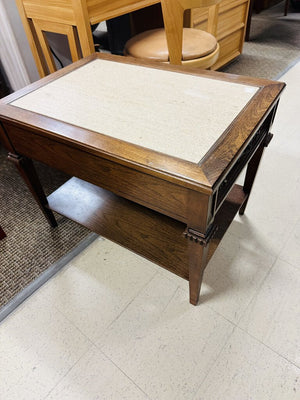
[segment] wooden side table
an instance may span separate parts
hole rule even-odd
[[[151,63],[136,62],[128,57],[102,55],[98,53],[61,70],[3,99],[0,105],[0,139],[10,153],[9,158],[15,163],[52,227],[56,225],[53,210],[87,227],[91,230],[145,257],[189,281],[191,303],[197,305],[204,269],[237,212],[244,213],[262,154],[272,137],[270,131],[284,83]],[[31,160],[37,160],[75,176],[46,199]],[[247,168],[243,187],[235,183],[240,173]]]

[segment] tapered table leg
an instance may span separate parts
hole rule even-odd
[[[273,135],[269,133],[266,137],[266,138],[260,145],[249,162],[247,168],[243,189],[247,196],[239,211],[239,215],[243,215],[245,211],[249,197],[258,169],[262,156],[264,149],[269,143],[272,139]]]
[[[35,199],[45,216],[49,223],[51,227],[56,227],[57,223],[53,213],[48,207],[48,202],[37,174],[34,166],[32,160],[26,157],[21,156],[10,153],[9,152],[8,159],[13,162],[16,166],[27,185],[30,191],[33,195]]]
[[[4,231],[0,225],[0,240],[6,237],[6,235]]]
[[[190,300],[190,304],[197,305],[199,298],[203,275],[207,263],[207,259],[209,244],[206,245],[197,243],[190,239],[188,243],[189,265],[189,280]]]

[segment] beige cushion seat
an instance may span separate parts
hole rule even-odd
[[[169,55],[166,36],[164,29],[154,29],[139,34],[130,39],[126,44],[125,50],[125,54],[137,58],[144,58],[162,62],[169,62]],[[205,31],[189,28],[183,28],[182,60],[185,61],[192,60],[210,55],[218,49],[218,44],[216,38],[211,34]]]
[[[174,65],[183,65],[187,67],[193,67],[205,69],[212,68],[217,61],[219,56],[220,48],[216,38],[217,34],[217,24],[220,0],[161,0],[164,28],[151,30],[138,34],[128,41],[125,46],[124,54],[138,59],[150,60],[167,63]],[[184,22],[184,11],[192,8],[204,8],[208,16],[207,27],[205,31],[183,26]]]

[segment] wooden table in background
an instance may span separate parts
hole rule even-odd
[[[55,71],[56,67],[44,33],[48,31],[67,35],[72,61],[76,61],[82,56],[87,56],[95,52],[91,29],[91,25],[128,13],[133,13],[133,33],[159,26],[162,20],[159,0],[55,0],[16,0],[19,12],[36,64],[41,77]],[[217,38],[220,45],[220,55],[219,59],[212,69],[216,70],[228,63],[242,53],[245,34],[248,11],[249,0],[223,0],[220,5],[219,12]],[[207,11],[196,9],[186,14],[185,25],[205,30],[207,23]],[[135,11],[143,9],[149,10],[148,15],[147,11],[136,15]]]
[[[0,104],[0,140],[9,152],[9,157],[16,165],[51,225],[56,226],[53,210],[85,226],[91,230],[149,259],[189,281],[191,304],[197,304],[204,269],[237,212],[244,212],[263,151],[273,135],[269,133],[284,84],[278,82],[156,64],[138,63],[129,58],[98,54],[71,65],[3,99]],[[46,199],[31,159],[39,161],[61,170],[74,177]],[[247,170],[243,187],[234,183],[245,166]],[[268,207],[263,202],[260,207]]]

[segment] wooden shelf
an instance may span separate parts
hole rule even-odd
[[[84,226],[92,231],[129,249],[160,265],[167,267],[177,274],[188,279],[187,269],[182,267],[186,262],[186,242],[182,236],[185,228],[184,224],[154,211],[118,196],[106,190],[77,178],[72,178],[47,198],[51,209]]]
[[[186,279],[189,279],[188,264],[188,241],[183,235],[186,225],[180,222],[120,197],[106,190],[77,178],[73,177],[48,197],[49,208],[54,211],[86,227],[92,231],[127,248]],[[211,239],[208,259],[210,259],[244,200],[245,195],[241,186],[235,185],[217,214],[215,219],[218,229],[212,241]]]

